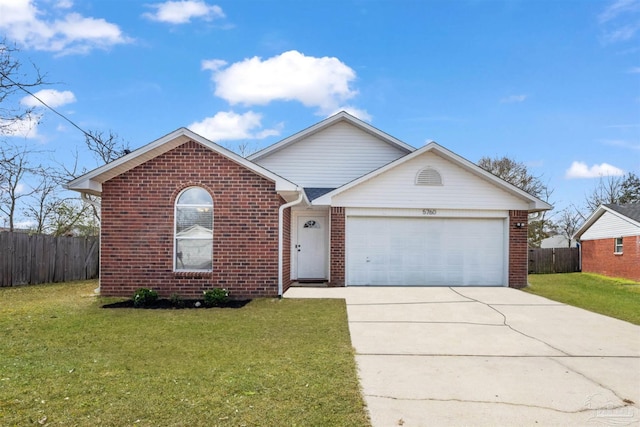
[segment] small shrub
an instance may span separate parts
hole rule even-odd
[[[141,307],[148,306],[154,303],[158,298],[158,293],[151,289],[144,288],[140,288],[134,293],[133,300],[135,307]]]
[[[213,289],[204,291],[204,305],[208,307],[213,307],[220,306],[226,303],[228,300],[229,293],[226,289],[218,288]]]
[[[169,299],[172,306],[176,308],[184,308],[185,306],[185,301],[177,294],[175,293],[171,295]]]

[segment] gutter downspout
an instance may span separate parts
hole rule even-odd
[[[92,200],[89,198],[87,193],[83,192],[81,192],[81,198],[83,202],[92,206],[96,208],[100,210],[101,206],[100,202]],[[98,286],[95,290],[94,288],[94,293],[98,294],[99,295],[101,291],[100,280],[100,273],[99,276]],[[101,231],[98,236],[98,243],[100,254],[101,252]]]
[[[283,297],[283,255],[284,251],[283,244],[283,218],[284,210],[290,207],[298,204],[302,202],[304,195],[303,190],[298,187],[299,195],[297,199],[291,202],[283,204],[279,207],[279,211],[278,248],[278,297],[281,298]]]

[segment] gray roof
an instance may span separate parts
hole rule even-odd
[[[627,217],[636,221],[640,222],[640,202],[636,203],[631,203],[623,205],[611,204],[606,204],[605,206],[610,209],[615,211]]]
[[[307,197],[309,201],[313,201],[313,200],[326,194],[334,190],[336,188],[323,188],[305,187],[304,190]]]

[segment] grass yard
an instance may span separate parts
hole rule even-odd
[[[529,275],[530,286],[524,289],[525,291],[554,300],[640,325],[640,283],[622,279],[616,279],[588,273],[571,273],[567,274],[541,274]]]
[[[357,379],[353,350],[350,342],[344,300],[283,300],[257,299],[238,309],[154,310],[134,309],[103,309],[101,305],[116,299],[98,299],[92,295],[96,281],[66,284],[0,289],[0,426],[42,425],[95,426],[369,426]]]

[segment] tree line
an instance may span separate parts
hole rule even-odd
[[[528,239],[530,247],[539,247],[543,239],[556,235],[562,235],[567,241],[570,246],[571,238],[582,224],[597,207],[603,204],[624,204],[640,202],[640,178],[634,173],[630,172],[623,176],[611,176],[601,177],[593,190],[587,194],[581,204],[573,203],[559,212],[547,211],[530,217],[528,231]],[[497,158],[482,157],[478,163],[479,166],[532,195],[544,201],[553,205],[552,195],[555,190],[544,182],[541,177],[533,174],[524,163],[516,161],[507,157]]]
[[[34,112],[35,107],[27,107],[16,101],[18,97],[28,94],[37,98],[32,92],[49,84],[46,78],[33,63],[28,71],[23,71],[24,65],[17,57],[18,49],[3,39],[0,43],[0,230],[14,231],[18,230],[40,234],[93,236],[99,234],[100,214],[96,204],[82,203],[77,196],[63,191],[63,184],[87,172],[87,168],[80,168],[78,164],[78,152],[73,156],[75,160],[71,166],[56,162],[57,166],[46,165],[40,157],[52,154],[25,144],[20,144],[11,138],[22,124],[39,123],[39,115]],[[86,147],[96,160],[97,165],[104,164],[116,159],[128,151],[128,144],[111,131],[83,130],[71,122],[76,127],[84,133]]]

